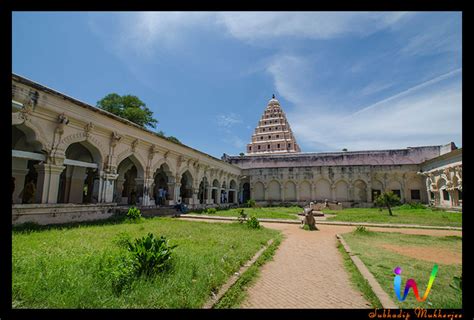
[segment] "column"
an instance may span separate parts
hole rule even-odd
[[[115,201],[120,204],[120,203],[124,203],[124,201],[122,201],[123,184],[124,184],[125,180],[123,176],[117,175],[117,177],[115,183],[114,183],[116,186],[114,194],[115,198]],[[106,202],[108,202],[107,200]]]
[[[372,195],[372,190],[370,182],[368,185],[367,183],[367,202],[369,203],[373,202]]]
[[[108,173],[102,171],[101,174],[101,182],[100,195],[99,202],[104,203],[112,203],[114,200],[114,190],[116,180],[118,184],[118,174]],[[121,197],[121,189],[119,195],[118,193],[119,200]],[[121,179],[123,184],[124,179]],[[120,190],[121,188],[122,188],[120,184]],[[118,187],[117,190],[119,189]]]
[[[207,189],[207,198],[205,203],[207,204],[211,204],[213,203],[212,196],[212,187],[208,186],[210,187],[205,188]]]
[[[333,185],[331,187],[331,198],[333,202],[336,202],[336,187],[337,186]]]
[[[151,191],[152,193],[151,187],[154,182],[154,179],[152,178],[148,178],[143,180],[142,200],[141,203],[144,206],[148,206],[153,205],[155,204],[151,202]]]
[[[135,182],[136,200],[136,204],[139,205],[143,205],[144,186],[145,180],[145,179],[141,177],[137,177],[136,179],[135,177]]]
[[[27,159],[12,158],[12,175],[15,179],[15,185],[13,195],[12,194],[13,203],[22,203],[22,199],[20,196],[20,194],[23,190],[25,183],[25,178],[29,171],[27,167]]]
[[[191,204],[199,204],[198,193],[199,195],[199,186],[197,187],[193,187],[192,190],[192,197]]]
[[[176,204],[180,196],[180,189],[181,185],[180,183],[170,182],[168,184],[168,193],[170,200],[166,200],[165,204],[166,203],[168,205],[172,205]]]
[[[36,202],[41,203],[57,203],[59,185],[60,175],[65,168],[66,167],[62,165],[46,164],[38,164],[34,166],[37,171],[38,175],[36,195]]]

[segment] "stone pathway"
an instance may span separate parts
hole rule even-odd
[[[326,226],[321,226],[319,231],[310,232],[301,229],[297,226],[286,224],[264,224],[267,227],[281,230],[286,237],[282,242],[272,261],[266,263],[262,268],[257,282],[248,289],[248,298],[242,303],[241,308],[371,308],[371,306],[358,291],[351,286],[350,278],[343,265],[343,259],[337,248],[337,241],[335,234],[342,231],[340,227]]]
[[[300,229],[298,225],[278,223],[261,223],[266,227],[281,230],[285,237],[274,256],[272,261],[267,262],[260,270],[260,275],[256,282],[247,290],[248,294],[247,299],[242,303],[241,308],[371,308],[371,306],[357,289],[352,286],[349,276],[344,267],[342,257],[337,248],[336,234],[342,234],[353,231],[355,226],[324,225],[318,224],[320,230],[311,232]],[[447,230],[414,229],[369,227],[368,230],[387,232],[398,232],[410,234],[423,234],[435,236],[456,235],[461,236],[461,231]],[[215,222],[231,222],[233,221],[204,220],[200,221]],[[194,219],[182,217],[180,219],[197,221]]]

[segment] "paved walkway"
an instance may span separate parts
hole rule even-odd
[[[342,234],[353,231],[355,226],[324,225],[318,224],[319,231],[310,232],[300,229],[297,224],[268,223],[261,223],[266,227],[281,230],[285,237],[275,254],[273,260],[268,262],[261,268],[259,278],[248,290],[248,298],[242,303],[241,308],[371,308],[371,305],[367,302],[359,291],[352,286],[349,276],[344,267],[342,257],[337,248],[336,233]],[[423,234],[436,236],[455,235],[461,235],[461,231],[447,230],[413,229],[399,228],[382,228],[370,227],[369,230],[388,232],[400,232],[410,234]],[[200,221],[215,222],[233,222],[230,220],[223,221],[204,219]],[[181,219],[196,220],[195,218],[187,218],[181,215]]]

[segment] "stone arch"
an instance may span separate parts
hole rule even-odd
[[[423,187],[422,189],[423,182],[422,184],[422,179],[423,178],[414,176],[408,180],[406,184],[407,194],[408,195],[410,200],[415,201],[423,200],[422,199],[422,193]],[[419,199],[413,199],[413,192],[414,190],[418,190],[419,195]]]
[[[137,152],[133,152],[130,147],[119,154],[117,156],[116,161],[116,165],[117,169],[118,167],[122,161],[130,157],[134,157],[133,158],[144,170],[146,167],[146,163],[147,163],[143,157]]]
[[[287,181],[284,186],[284,197],[285,201],[296,201],[296,184],[292,181]]]
[[[335,188],[335,196],[337,201],[347,201],[349,200],[348,189],[349,183],[342,179],[340,180],[339,180],[334,184]]]
[[[323,178],[321,179],[320,179],[315,183],[316,187],[316,200],[321,200],[330,199],[331,197],[331,193],[330,184],[328,180]]]
[[[379,180],[376,179],[372,180],[372,189],[376,190],[380,190],[380,192],[383,192],[384,188],[383,183]]]
[[[184,199],[191,199],[193,195],[193,188],[194,180],[193,176],[190,171],[191,170],[186,170],[181,174],[180,181],[180,185],[181,183],[180,190],[180,196],[183,200],[184,202],[188,202],[190,201]]]
[[[235,189],[236,191],[237,187],[237,184],[235,180],[233,179],[231,179],[230,181],[229,188],[231,189]]]
[[[169,169],[169,171],[173,174],[170,176],[174,177],[175,176],[175,172],[176,170],[174,165],[167,159],[163,157],[157,161],[152,164],[150,172],[155,173],[161,166],[165,164]]]
[[[302,181],[299,185],[299,200],[302,201],[311,201],[311,184],[307,181]]]
[[[267,200],[272,201],[281,201],[281,187],[280,183],[276,180],[272,180],[268,185],[267,190]]]
[[[46,151],[49,152],[51,147],[51,144],[44,133],[44,132],[41,127],[38,126],[31,122],[31,120],[23,120],[21,121],[12,121],[12,126],[15,127],[21,126],[21,128],[26,128],[28,129],[25,129],[30,131],[30,135],[29,140],[34,140],[41,144],[42,148]],[[15,114],[20,113],[18,112],[13,114],[12,113],[12,117]]]
[[[58,202],[67,203],[94,203],[98,202],[99,194],[100,177],[99,172],[104,161],[103,154],[100,149],[89,140],[81,140],[69,143],[64,151],[65,159],[97,164],[98,168],[93,168],[85,166],[81,164],[67,164],[60,176],[59,183],[59,187]]]
[[[87,136],[84,132],[77,132],[79,133],[72,134],[62,139],[57,149],[65,152],[69,147],[71,145],[75,143],[81,142],[85,142],[91,145],[98,150],[99,153],[102,160],[103,161],[108,153],[101,143],[92,135]],[[99,167],[103,166],[100,162]]]
[[[354,181],[353,186],[353,192],[354,200],[357,201],[363,202],[367,202],[367,185],[364,181],[359,179],[359,180]]]
[[[265,188],[263,183],[259,181],[258,181],[253,184],[252,193],[251,197],[255,200],[258,201],[263,201],[265,197]]]
[[[401,186],[402,186],[401,182],[397,179],[391,179],[387,184],[387,185],[386,189],[389,190],[397,190],[395,189],[401,190]]]
[[[20,150],[34,152],[40,152],[44,149],[44,145],[38,138],[38,134],[31,128],[23,124],[12,126],[12,149],[16,150]]]

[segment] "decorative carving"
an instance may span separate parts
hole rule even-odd
[[[120,136],[116,131],[113,131],[111,135],[111,145],[114,149],[115,148],[117,144],[122,138],[121,134]]]
[[[135,152],[137,146],[139,141],[140,140],[136,139],[131,143],[131,151],[134,152]]]
[[[69,123],[69,119],[64,113],[58,115],[58,124],[56,128],[56,130],[60,136],[61,135],[64,133],[64,126],[68,124]]]
[[[168,158],[169,152],[170,151],[166,151],[163,155],[164,159],[166,160]]]
[[[89,138],[91,130],[94,128],[94,124],[91,122],[89,122],[89,123],[85,125],[84,129],[84,133],[86,138]]]

